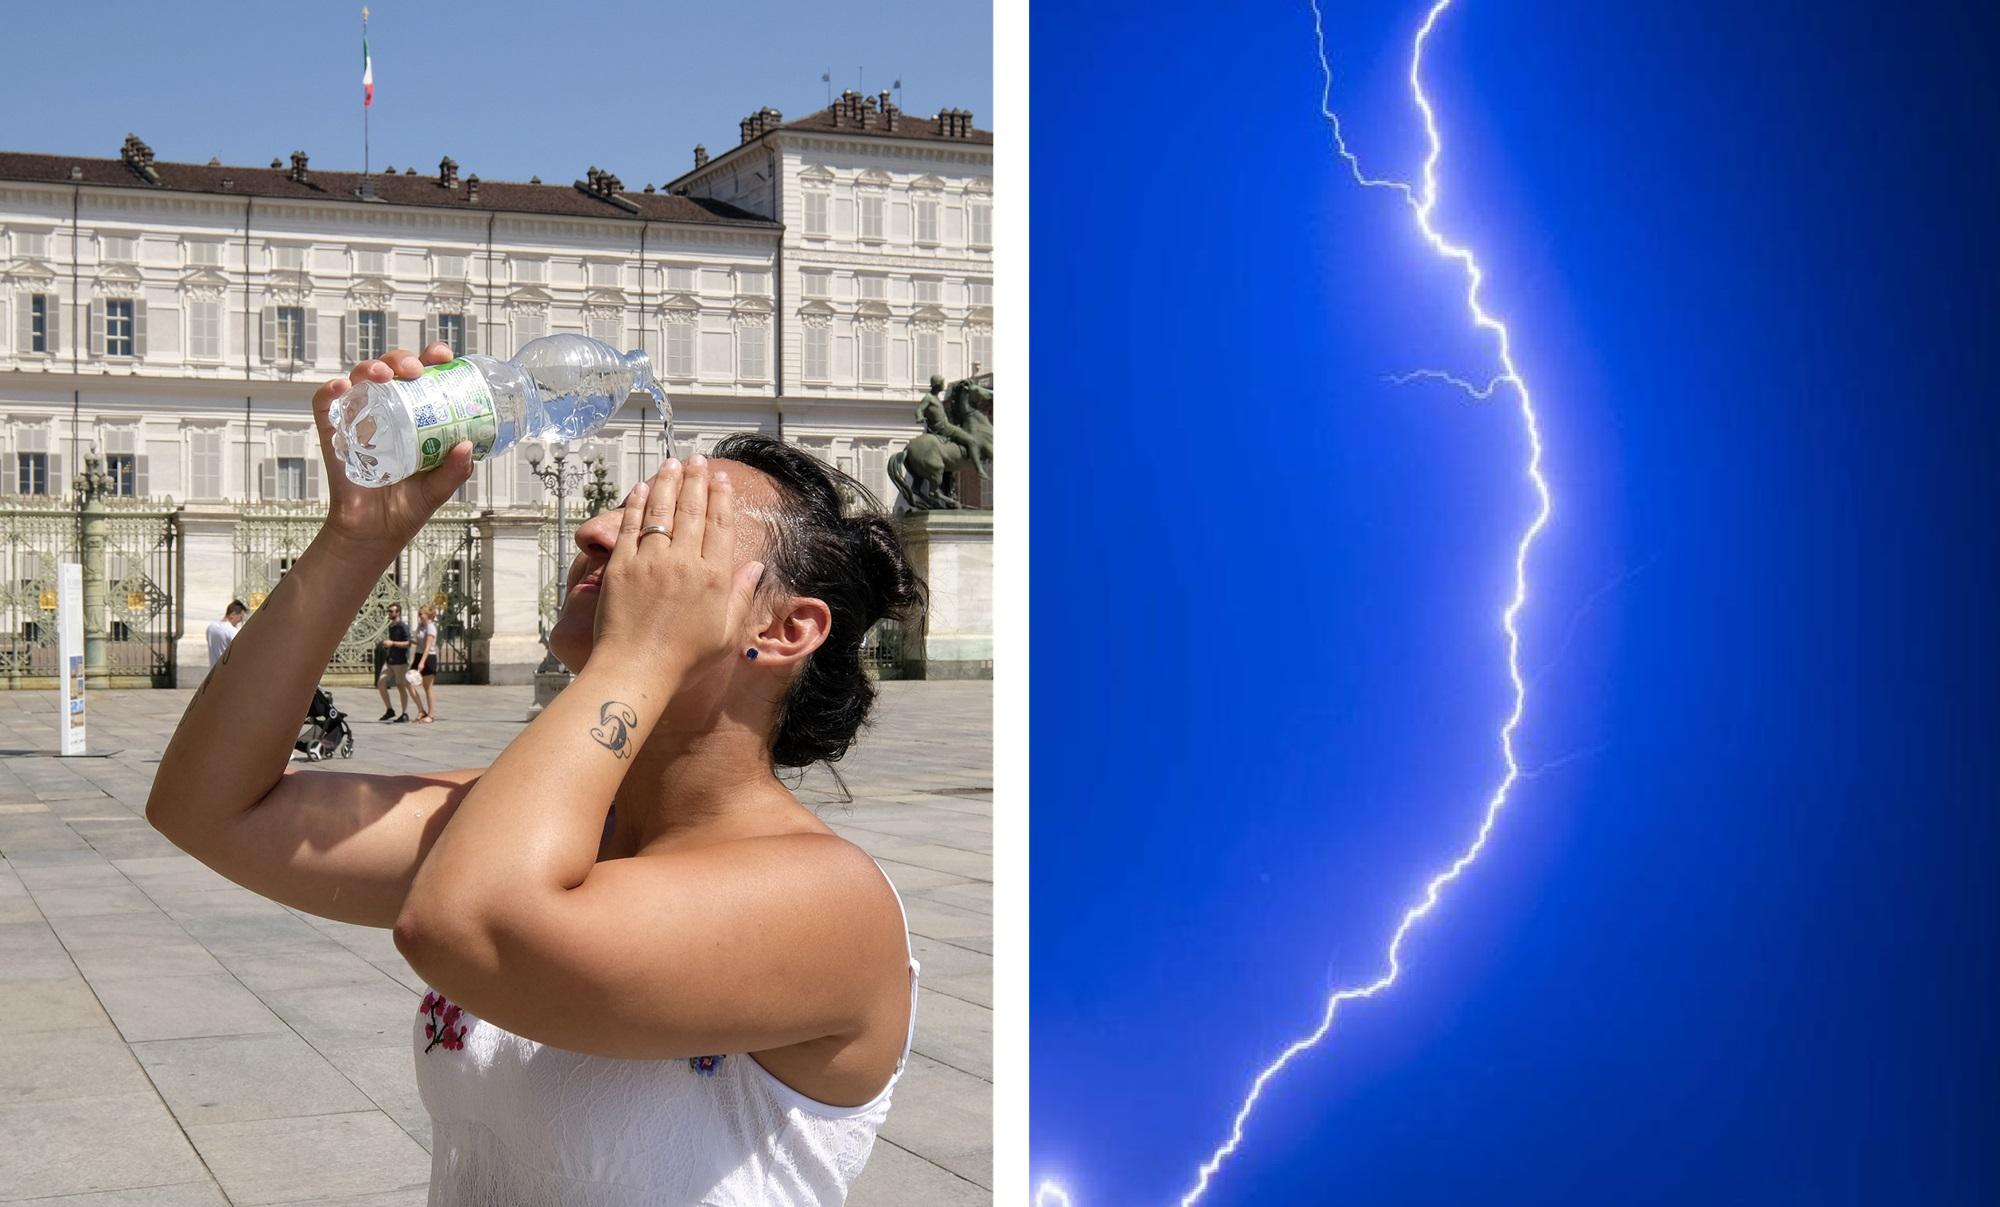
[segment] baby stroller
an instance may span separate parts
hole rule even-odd
[[[330,693],[323,687],[316,686],[308,716],[302,726],[300,736],[295,743],[295,749],[304,754],[308,761],[315,762],[333,757],[336,750],[341,758],[352,758],[354,741],[352,730],[345,714],[336,707]]]

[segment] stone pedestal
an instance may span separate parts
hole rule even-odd
[[[207,673],[207,628],[211,622],[222,619],[236,582],[235,530],[242,517],[235,505],[187,504],[180,511],[181,598],[179,603],[181,635],[176,643],[175,662],[179,687],[196,686]]]
[[[917,574],[928,586],[929,603],[922,621],[905,628],[902,674],[909,679],[991,679],[993,671],[993,512],[984,510],[946,510],[908,513],[898,519],[903,542]]]
[[[471,651],[475,681],[498,685],[525,685],[533,682],[546,654],[538,630],[539,599],[542,569],[538,541],[539,518],[531,514],[516,515],[489,513],[478,520],[483,548],[480,591],[484,634],[473,643]]]

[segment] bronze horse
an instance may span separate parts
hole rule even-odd
[[[912,510],[957,509],[963,506],[951,484],[953,476],[970,461],[983,479],[990,481],[993,450],[993,429],[991,419],[974,404],[974,384],[964,380],[954,383],[945,400],[949,423],[970,438],[970,446],[956,439],[928,431],[913,438],[905,448],[889,456],[887,471],[906,505]]]

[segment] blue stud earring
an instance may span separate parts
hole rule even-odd
[[[745,649],[745,655],[746,659],[753,661],[758,657],[758,650],[754,647],[750,647]]]

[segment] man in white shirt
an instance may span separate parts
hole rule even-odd
[[[210,623],[206,630],[209,666],[213,667],[223,656],[248,614],[248,607],[241,600],[232,600],[226,609],[224,619]]]

